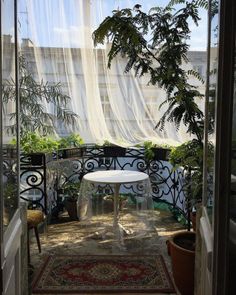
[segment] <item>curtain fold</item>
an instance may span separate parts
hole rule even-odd
[[[119,56],[114,60],[111,69],[107,69],[107,56],[109,44],[95,49],[93,45],[92,33],[103,19],[115,8],[121,5],[120,1],[84,0],[20,0],[19,18],[21,23],[20,35],[21,39],[21,54],[25,56],[31,67],[36,79],[47,81],[51,84],[56,83],[61,83],[64,92],[71,97],[71,103],[68,107],[78,114],[79,118],[78,123],[74,130],[68,130],[63,124],[58,124],[57,132],[61,137],[73,131],[80,134],[86,143],[101,143],[105,140],[125,146],[133,145],[148,140],[158,143],[175,145],[189,139],[184,126],[177,132],[173,124],[167,123],[163,132],[158,131],[155,126],[165,109],[159,110],[159,106],[165,98],[165,92],[156,86],[147,85],[148,77],[137,78],[132,71],[124,75],[125,60]],[[52,105],[44,103],[47,110],[53,113],[54,109]],[[133,5],[133,1],[128,1],[127,4]]]

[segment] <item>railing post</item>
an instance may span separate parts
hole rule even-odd
[[[47,155],[43,154],[43,179],[44,183],[43,184],[44,190],[43,194],[44,192],[44,208],[45,212],[44,212],[47,216],[48,211],[47,213],[47,179],[46,181],[47,177],[46,172],[47,174],[46,165],[46,156]]]

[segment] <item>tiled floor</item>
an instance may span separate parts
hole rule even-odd
[[[175,221],[169,212],[156,210],[151,212],[147,211],[140,212],[124,209],[120,215],[119,222],[122,226],[118,233],[114,234],[114,229],[111,225],[113,224],[113,213],[109,212],[95,216],[91,220],[81,221],[70,221],[66,213],[62,215],[56,224],[51,224],[47,226],[47,232],[40,235],[42,251],[39,255],[34,236],[32,234],[31,245],[31,263],[34,267],[34,274],[36,273],[45,256],[49,254],[90,254],[94,255],[115,254],[127,255],[132,254],[148,255],[159,254],[163,255],[165,261],[168,269],[171,275],[171,266],[170,259],[167,253],[166,246],[166,239],[175,232],[184,229],[181,225]]]

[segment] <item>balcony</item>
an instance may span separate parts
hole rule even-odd
[[[26,203],[29,208],[42,210],[46,215],[46,220],[40,234],[42,253],[39,254],[35,238],[31,236],[30,255],[31,263],[34,267],[32,277],[36,274],[38,269],[42,264],[46,255],[63,255],[70,251],[70,255],[84,255],[89,254],[104,255],[131,255],[160,254],[164,257],[168,268],[171,273],[170,259],[167,253],[166,240],[177,231],[190,227],[189,213],[186,201],[186,172],[181,169],[174,170],[168,160],[168,152],[165,159],[159,152],[151,161],[145,158],[145,148],[129,148],[117,150],[91,145],[83,145],[78,148],[63,149],[53,154],[36,153],[36,154],[21,155],[21,200]],[[87,173],[101,170],[132,170],[148,173],[151,184],[151,195],[155,210],[140,211],[135,203],[135,197],[140,189],[137,184],[125,186],[124,199],[119,214],[119,222],[124,230],[119,240],[114,235],[111,225],[114,217],[112,196],[113,190],[111,186],[99,185],[98,197],[94,196],[94,207],[95,213],[90,220],[74,220],[69,216],[65,206],[66,197],[63,188],[69,182],[81,183],[82,178]],[[177,219],[182,220],[181,224]]]

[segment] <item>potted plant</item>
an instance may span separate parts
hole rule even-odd
[[[189,46],[186,41],[190,38],[189,18],[197,25],[199,19],[198,10],[198,6],[207,7],[207,1],[195,1],[171,1],[165,8],[157,7],[152,8],[148,13],[144,13],[141,9],[141,5],[137,4],[132,10],[128,8],[120,10],[113,11],[113,15],[105,18],[98,28],[93,34],[95,44],[102,43],[107,40],[111,43],[110,50],[108,54],[108,67],[110,67],[113,59],[119,54],[127,59],[127,63],[124,71],[128,72],[133,68],[137,76],[150,75],[149,83],[153,85],[157,85],[167,92],[166,98],[160,106],[166,105],[166,109],[156,126],[160,131],[164,130],[165,122],[174,123],[178,130],[182,122],[186,127],[186,132],[193,136],[197,140],[192,142],[194,146],[200,154],[203,150],[203,137],[204,115],[196,103],[196,98],[202,98],[202,94],[194,86],[189,83],[189,76],[193,76],[204,83],[200,75],[193,70],[185,70],[182,66],[183,61],[188,62],[187,53]],[[197,173],[202,169],[201,162],[197,162],[190,170],[192,186],[194,180],[200,177],[202,172]],[[173,258],[172,253],[178,253],[172,250],[172,246],[169,247],[172,258],[173,274],[178,273],[174,269],[176,265],[173,261],[178,262],[183,267],[183,257]],[[186,274],[186,280],[192,280],[194,273],[194,258],[189,263],[193,263]],[[177,238],[185,240],[190,235],[196,236],[194,233],[185,232]],[[178,248],[184,248],[185,243],[181,243],[181,246],[176,243],[176,239],[173,239],[173,243],[169,242]],[[183,6],[178,10],[174,9],[173,5],[179,2]],[[198,192],[202,179],[194,189]],[[188,292],[188,295],[193,294],[193,285]],[[177,283],[178,278],[173,277]],[[184,163],[179,162],[180,166]],[[194,172],[191,172],[193,167]]]
[[[195,254],[195,241],[196,237],[195,232],[184,231],[174,234],[167,242],[168,252],[172,259],[172,263],[173,275],[176,285],[182,295],[193,295],[194,291],[194,276]]]
[[[202,199],[203,181],[203,145],[202,138],[196,138],[175,148],[173,148],[170,154],[170,161],[175,168],[180,167],[186,171],[188,180],[186,187],[186,204],[187,208],[190,212],[190,215],[194,232],[182,232],[175,235],[169,240],[168,249],[172,259],[173,273],[176,285],[180,291],[182,295],[192,295],[194,291],[194,272],[195,250],[196,213],[196,211]],[[208,168],[212,165],[213,146],[210,142],[208,145]],[[179,268],[180,261],[182,263],[181,272]]]
[[[58,120],[66,125],[64,126],[72,127],[75,125],[78,116],[67,107],[71,99],[68,95],[64,94],[60,83],[56,83],[52,85],[42,80],[38,82],[34,77],[30,70],[30,66],[22,54],[19,58],[19,108],[20,120],[20,146],[23,151],[28,154],[31,165],[35,166],[39,166],[43,165],[43,153],[57,150],[58,146],[57,141],[46,136],[47,134],[56,134],[56,127]],[[2,91],[2,99],[6,104],[15,99],[16,86],[13,79],[4,80]],[[16,114],[12,113],[10,116],[10,123],[6,130],[9,134],[14,135],[16,134]],[[47,112],[47,104],[53,104],[57,115]],[[16,139],[11,142],[16,144]]]
[[[69,136],[61,138],[58,142],[58,154],[59,158],[63,158],[80,157],[82,156],[83,150],[81,147],[81,146],[84,142],[80,135],[78,134],[73,133],[69,135]]]
[[[80,183],[78,182],[67,181],[63,186],[64,200],[65,207],[67,211],[69,216],[70,216],[71,220],[78,220],[77,205],[78,196],[80,187]]]
[[[25,131],[22,135],[20,139],[20,143],[22,151],[26,154],[29,159],[31,165],[34,166],[42,166],[44,163],[44,159],[45,153],[52,153],[52,152],[57,150],[58,148],[58,144],[57,140],[54,139],[46,136],[41,136],[35,132],[31,132]],[[12,140],[12,144],[15,144],[15,140],[16,139]]]
[[[185,187],[186,195],[187,196],[186,205],[191,212],[193,217],[194,216],[198,205],[201,201],[202,197],[203,179],[203,143],[201,138],[199,139],[196,138],[172,149],[169,159],[175,170],[177,168],[182,168],[187,173],[188,181]],[[209,142],[208,145],[208,150],[207,152],[209,156],[207,166],[211,167],[213,163],[213,144]]]
[[[144,154],[145,158],[149,161],[156,160],[161,160],[166,161],[168,160],[171,149],[172,148],[168,145],[163,145],[155,144],[150,141],[145,141],[144,144]]]
[[[116,145],[109,142],[110,141],[105,140],[103,146],[104,156],[107,157],[124,157],[126,153],[126,148],[119,146]]]

